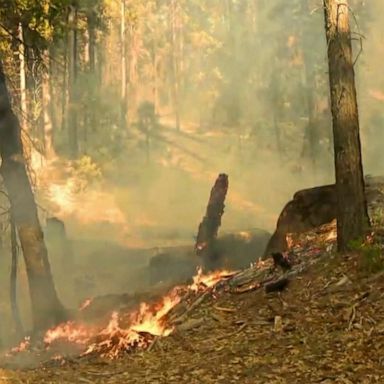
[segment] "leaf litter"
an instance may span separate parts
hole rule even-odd
[[[155,337],[149,348],[125,354],[119,359],[109,360],[94,356],[85,356],[76,358],[51,360],[31,369],[0,369],[0,383],[175,383],[254,383],[384,383],[384,272],[368,274],[361,270],[360,254],[356,252],[341,257],[335,253],[335,222],[296,237],[289,256],[293,263],[292,269],[282,274],[269,260],[229,277],[215,286],[194,297],[188,305],[181,303],[169,313],[168,322],[175,324],[174,332],[169,337]],[[291,282],[284,290],[268,293],[263,288],[269,283],[284,278]]]

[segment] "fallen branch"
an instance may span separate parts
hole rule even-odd
[[[200,318],[198,319],[190,319],[183,323],[177,326],[176,329],[177,332],[183,332],[196,328],[200,326],[205,322],[205,318]]]
[[[201,295],[197,297],[197,299],[190,304],[182,314],[178,317],[173,319],[169,319],[170,322],[174,324],[180,324],[184,322],[190,312],[202,303],[211,292],[211,289],[209,289],[201,294]]]
[[[222,312],[232,313],[236,312],[236,309],[231,308],[227,308],[216,306],[214,306],[214,310],[215,309]]]

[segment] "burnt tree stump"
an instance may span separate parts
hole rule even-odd
[[[225,174],[220,174],[217,179],[211,191],[210,196],[205,215],[199,226],[195,246],[195,250],[197,255],[202,258],[203,266],[204,270],[212,270],[217,268],[220,263],[220,255],[217,250],[216,243],[219,228],[221,224],[221,218],[224,212],[225,205],[224,204],[228,188],[228,176]]]

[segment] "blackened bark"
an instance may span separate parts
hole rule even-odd
[[[349,24],[348,0],[324,0],[325,25],[328,51],[329,75],[333,124],[336,181],[336,190],[338,202],[337,213],[337,241],[339,251],[347,251],[352,241],[362,238],[369,225],[366,197],[364,191],[364,182],[359,131],[359,123],[351,42],[351,36]]]
[[[2,161],[0,170],[11,203],[11,212],[19,237],[24,257],[28,277],[34,327],[36,331],[45,329],[63,320],[65,312],[57,296],[52,277],[46,249],[41,228],[38,217],[37,209],[30,183],[25,166],[19,121],[12,110],[4,73],[1,61],[0,62],[0,153]]]
[[[225,174],[220,174],[217,179],[211,191],[211,192],[205,216],[199,226],[197,238],[196,239],[195,248],[197,255],[201,256],[203,260],[204,266],[207,269],[214,269],[218,264],[219,255],[217,254],[216,245],[218,230],[221,224],[221,218],[224,212],[224,203],[228,188],[228,176]]]

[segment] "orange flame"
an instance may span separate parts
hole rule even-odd
[[[196,292],[202,289],[210,288],[215,285],[220,281],[226,278],[233,276],[237,272],[225,270],[221,270],[215,271],[206,275],[204,275],[201,267],[198,267],[197,273],[193,278],[193,283],[189,287],[190,290]]]
[[[28,349],[30,345],[30,337],[25,337],[23,341],[16,347],[13,348],[9,351],[11,352],[6,355],[8,355],[11,353],[15,353],[22,352],[28,350]]]
[[[81,311],[87,308],[92,303],[92,299],[89,298],[87,299],[80,305],[79,310],[80,311]]]
[[[83,351],[82,355],[98,354],[102,357],[113,359],[136,348],[146,348],[153,342],[154,337],[168,337],[174,330],[172,325],[167,323],[166,316],[181,300],[182,295],[186,292],[199,292],[215,286],[220,281],[234,275],[235,272],[225,271],[217,271],[204,275],[201,268],[199,268],[192,284],[186,287],[175,287],[156,304],[141,303],[137,310],[124,314],[113,312],[107,325],[101,329],[95,326],[79,324],[71,321],[60,325],[47,331],[44,337],[44,341],[47,348],[59,341],[69,342],[81,347]],[[18,347],[13,349],[12,352],[19,352],[29,348],[29,339],[25,339]],[[89,306],[92,300],[88,299],[81,305],[80,310]]]

